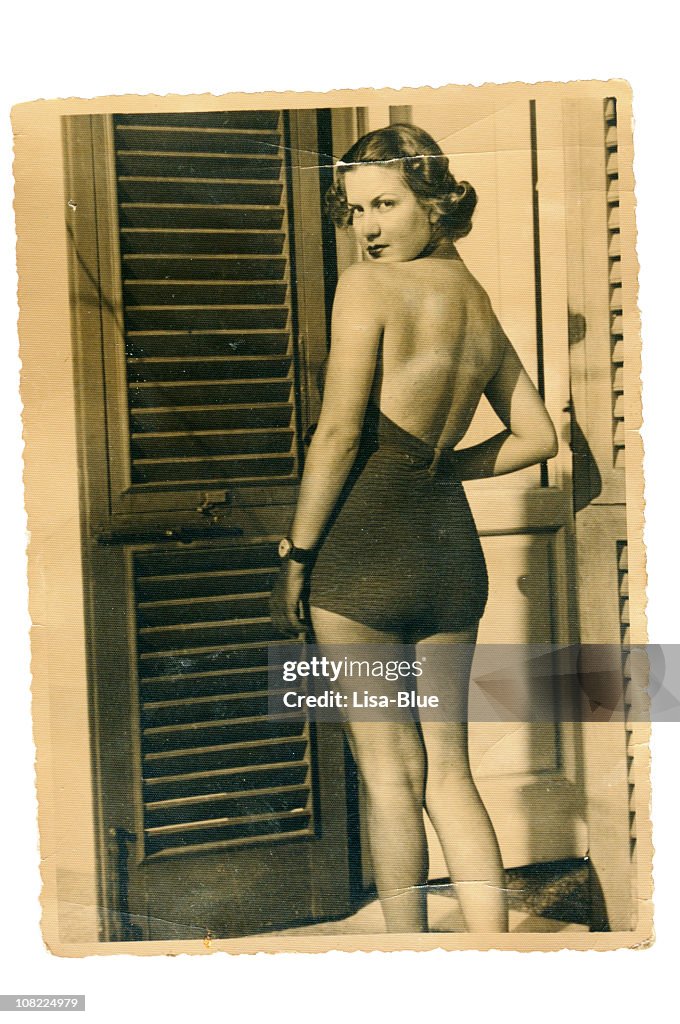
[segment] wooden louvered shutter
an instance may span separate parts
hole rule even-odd
[[[145,856],[201,850],[313,834],[314,824],[310,723],[301,715],[295,721],[268,714],[267,644],[277,643],[269,622],[268,597],[275,571],[276,551],[266,544],[240,545],[192,545],[188,550],[148,548],[131,553],[135,597],[138,694],[140,714],[140,754],[143,783],[143,842]]]
[[[88,487],[88,585],[91,589],[91,636],[103,833],[107,838],[103,885],[112,895],[109,934],[117,938],[150,937],[239,934],[342,911],[348,898],[342,734],[337,729],[268,715],[267,652],[282,639],[273,633],[267,601],[278,566],[277,541],[288,527],[301,471],[302,432],[318,411],[318,399],[307,385],[326,353],[326,308],[315,112],[247,111],[76,119],[66,132],[79,217],[74,243],[75,288],[82,297],[76,370],[83,399],[83,441]],[[95,294],[100,316],[87,319]]]
[[[170,507],[195,510],[202,492],[235,485],[268,487],[293,483],[299,478],[299,417],[294,344],[296,324],[291,268],[288,170],[285,159],[283,114],[274,111],[170,115],[123,115],[113,118],[116,205],[111,215],[117,220],[120,240],[119,267],[112,258],[112,298],[123,297],[121,313],[110,321],[107,369],[110,420],[118,433],[110,454],[113,510],[123,513]]]
[[[128,416],[119,425],[130,434],[112,455],[112,477],[122,483],[120,499],[132,508],[149,493],[171,504],[187,490],[260,486],[296,482],[299,475],[293,345],[294,310],[291,286],[287,173],[284,156],[283,115],[277,110],[210,114],[116,116],[113,121]],[[277,640],[269,621],[268,598],[278,562],[275,543],[252,539],[246,544],[131,549],[129,567],[135,610],[145,855],[311,833],[314,828],[309,724],[277,721],[267,716],[267,651]]]
[[[611,931],[633,927],[637,912],[633,891],[636,849],[635,779],[635,717],[631,713],[632,688],[630,672],[631,612],[629,597],[628,550],[632,543],[626,506],[626,389],[623,378],[631,382],[624,327],[631,322],[632,300],[626,293],[625,240],[632,244],[632,186],[626,161],[619,167],[619,104],[624,103],[623,144],[630,145],[630,111],[627,100],[611,97],[565,101],[565,118],[570,144],[565,151],[568,194],[569,303],[572,331],[570,352],[574,426],[573,439],[576,510],[576,558],[578,585],[580,639],[583,644],[611,644],[610,671],[619,673],[625,713],[624,725],[593,723],[583,725],[584,771],[589,822],[590,856],[601,881]]]
[[[609,274],[609,290],[611,321],[612,440],[613,454],[613,471],[622,476],[625,469],[625,426],[624,403],[624,347],[621,261],[620,206],[617,125],[616,98],[607,98],[604,107],[607,189],[607,219]]]

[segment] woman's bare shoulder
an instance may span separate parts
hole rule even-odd
[[[389,273],[385,273],[388,268],[365,262],[350,265],[339,277],[335,295],[335,307],[351,306],[355,308],[359,307],[376,312],[383,307],[385,295],[389,290],[390,284]]]
[[[340,276],[336,292],[336,304],[349,306],[358,304],[375,312],[382,310],[388,312],[407,286],[408,294],[422,296],[423,290],[446,296],[463,309],[472,310],[477,318],[489,329],[496,331],[500,328],[487,291],[462,261],[439,260],[428,263],[424,260],[401,263],[377,263],[361,262],[351,265]]]
[[[364,262],[358,262],[351,265],[342,272],[338,281],[338,288],[351,289],[357,288],[357,289],[374,287],[376,283],[384,279],[385,266],[380,266],[374,263]]]
[[[343,272],[339,279],[333,303],[332,325],[334,333],[350,336],[355,336],[363,331],[374,334],[383,330],[388,314],[389,304],[385,301],[384,289],[381,285],[381,275],[374,273],[377,268],[364,264],[355,264]]]

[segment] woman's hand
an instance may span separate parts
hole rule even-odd
[[[273,625],[280,632],[289,636],[297,636],[306,632],[307,628],[301,613],[301,601],[306,582],[305,565],[288,560],[283,563],[270,597],[270,612]]]

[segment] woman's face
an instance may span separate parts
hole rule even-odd
[[[367,260],[385,262],[401,262],[413,260],[421,254],[430,241],[432,234],[432,225],[429,212],[424,210],[396,167],[366,164],[359,166],[345,173],[344,181],[348,204],[352,218],[351,223]]]

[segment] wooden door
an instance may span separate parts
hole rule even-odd
[[[500,282],[496,304],[499,316],[546,403],[560,440],[558,456],[547,464],[471,488],[471,497],[489,560],[492,595],[480,632],[481,643],[542,644],[569,645],[577,641],[570,403],[569,349],[562,122],[558,105],[543,101],[502,106],[493,115],[496,144]],[[478,725],[473,730],[473,749],[481,788],[497,826],[507,866],[585,856],[588,850],[578,724],[559,721],[558,710],[568,698],[557,681],[554,688],[554,723]],[[527,670],[527,686],[533,685]]]
[[[466,485],[490,570],[490,600],[480,628],[479,644],[570,644],[577,640],[569,404],[568,305],[562,122],[557,104],[520,102],[508,105],[489,93],[443,108],[440,103],[369,111],[363,118],[371,129],[391,121],[409,120],[428,131],[441,145],[457,178],[471,181],[480,196],[471,234],[458,244],[462,257],[487,290],[497,314],[544,399],[560,437],[560,454],[546,466],[533,467],[503,478]],[[554,721],[537,723],[473,721],[469,730],[473,770],[497,830],[506,867],[586,855],[587,845],[578,725],[558,722],[557,707],[562,694],[556,684]],[[462,446],[496,433],[502,426],[484,401]],[[434,832],[430,830],[430,877],[445,877],[447,872]],[[471,717],[482,698],[473,681],[485,670],[482,650],[472,670]]]
[[[268,616],[268,595],[278,564],[276,547],[294,509],[303,456],[301,437],[317,410],[308,378],[326,351],[325,285],[322,259],[316,113],[289,115],[276,110],[69,118],[65,126],[82,485],[85,568],[103,934],[108,939],[165,939],[246,934],[346,911],[349,887],[342,737],[338,728],[275,719],[267,714],[267,653],[278,641]]]

